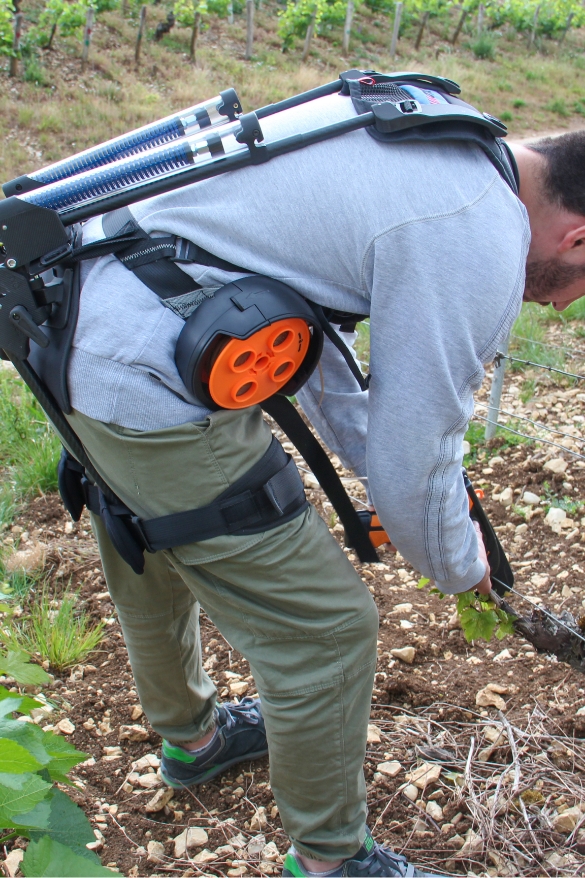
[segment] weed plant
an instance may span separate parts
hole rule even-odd
[[[493,61],[495,58],[495,40],[491,35],[483,33],[479,36],[477,40],[470,44],[471,50],[477,59]]]
[[[50,666],[57,670],[63,670],[82,662],[90,652],[96,648],[103,635],[104,621],[92,625],[87,614],[76,610],[78,594],[65,591],[57,608],[45,585],[38,599],[30,605],[30,614],[20,622],[14,622],[10,629],[2,632],[3,643],[10,649],[20,649],[49,661]]]

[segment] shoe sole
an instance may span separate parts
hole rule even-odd
[[[166,785],[175,789],[180,789],[200,784],[212,779],[237,763],[255,760],[263,757],[268,754],[268,749],[248,754],[244,757],[237,757],[212,768],[203,774],[190,781],[179,781],[166,775],[161,765],[159,769],[162,778]]]

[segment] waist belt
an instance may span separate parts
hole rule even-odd
[[[88,481],[81,465],[64,449],[59,466],[59,488],[65,506],[75,520],[79,520],[84,506],[100,517],[117,551],[138,575],[144,570],[143,551],[154,552],[194,542],[205,541],[221,535],[248,535],[274,528],[300,515],[308,505],[304,492],[303,484],[295,463],[273,436],[271,444],[261,459],[246,473],[212,502],[203,507],[150,519],[144,519],[136,515],[121,501],[109,501],[100,489]]]

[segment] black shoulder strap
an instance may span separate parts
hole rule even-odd
[[[262,408],[274,419],[303,457],[314,474],[336,511],[346,531],[348,544],[354,547],[362,563],[375,562],[379,560],[376,550],[370,540],[368,533],[351,502],[328,456],[318,441],[309,429],[292,403],[283,395],[275,395],[262,403]]]
[[[366,128],[368,134],[378,141],[393,143],[418,141],[423,142],[463,141],[476,143],[483,151],[516,196],[519,191],[519,174],[513,155],[501,137],[506,134],[506,126],[490,114],[484,113],[458,98],[450,80],[442,80],[437,77],[426,77],[421,74],[397,74],[391,77],[375,74],[345,80],[345,87],[358,114],[373,112],[376,118],[375,124]],[[417,95],[430,102],[422,103],[412,95]]]

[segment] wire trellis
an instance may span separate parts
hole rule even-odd
[[[517,362],[529,366],[542,369],[569,377],[579,381],[585,381],[585,376],[572,373],[550,366],[511,356],[499,351],[497,351],[494,361],[496,366],[499,366],[502,359],[512,362]]]
[[[480,401],[476,401],[475,405],[489,409],[493,412],[507,416],[518,420],[527,422],[533,425],[539,429],[558,434],[566,438],[568,438],[576,442],[585,442],[585,438],[577,436],[564,432],[561,430],[533,420],[525,416],[499,408],[495,409],[487,403]],[[529,437],[533,438],[537,437]]]
[[[585,353],[581,351],[577,351],[574,349],[548,342],[539,341],[511,333],[510,338],[524,341],[544,347],[551,348],[563,351],[563,353],[570,357],[574,357],[580,359],[585,359]]]
[[[585,460],[585,456],[564,446],[541,437],[526,434],[516,430],[506,425],[498,424],[498,428],[502,429],[524,438],[532,442],[537,442],[549,445],[560,449],[580,459]],[[475,413],[472,418],[478,419],[487,423],[493,422],[493,420]]]

